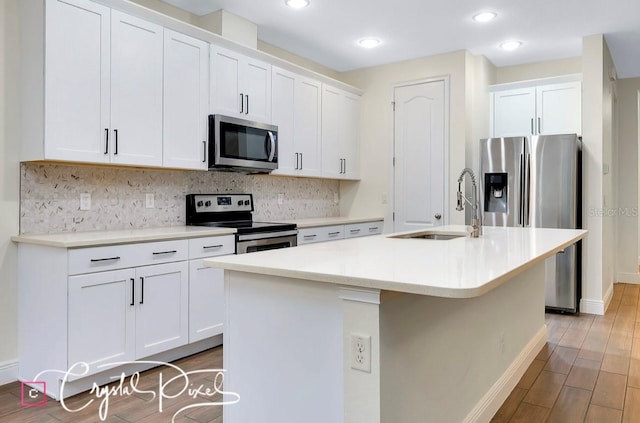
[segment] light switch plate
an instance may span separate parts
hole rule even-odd
[[[154,208],[155,206],[155,201],[154,194],[152,193],[147,193],[146,196],[146,208],[149,209]]]
[[[91,194],[89,193],[81,193],[80,196],[80,210],[90,210],[91,208]]]

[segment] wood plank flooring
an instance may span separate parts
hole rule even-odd
[[[549,341],[530,366],[508,398],[493,418],[491,423],[567,423],[578,422],[601,423],[640,422],[640,309],[638,305],[640,285],[616,284],[612,301],[604,316],[546,314],[546,321],[549,332]]]
[[[616,284],[611,304],[604,316],[584,315],[578,316],[547,314],[546,319],[549,331],[548,341],[493,419],[494,423],[507,422],[556,423],[588,422],[593,423],[640,422],[640,309],[638,305],[640,285]],[[98,404],[93,404],[78,413],[70,413],[62,408],[58,402],[49,399],[46,407],[20,407],[20,384],[16,382],[0,386],[0,423],[71,422],[78,423],[98,422]],[[162,413],[158,411],[158,401],[150,399],[148,394],[115,397],[110,401],[106,422],[131,423],[170,422],[175,412],[186,405],[207,401],[220,401],[220,396],[192,398],[182,395],[165,402]],[[217,368],[222,368],[222,346],[175,362],[183,371]],[[222,406],[216,405],[185,410],[178,415],[175,422],[192,423],[222,423]],[[138,385],[140,389],[157,389],[160,371],[165,379],[172,375],[164,368],[144,372]],[[193,386],[213,386],[213,375],[205,374],[189,378]],[[68,407],[79,407],[95,396],[84,393],[68,399]]]

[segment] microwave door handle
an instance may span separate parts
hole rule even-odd
[[[267,131],[268,136],[270,144],[270,147],[268,160],[269,162],[273,161],[276,151],[276,147],[275,138],[272,131]]]

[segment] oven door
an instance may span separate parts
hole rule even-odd
[[[293,231],[288,231],[272,233],[263,233],[255,234],[239,235],[236,244],[236,254],[242,254],[275,249],[286,248],[297,246],[297,230],[291,230]]]

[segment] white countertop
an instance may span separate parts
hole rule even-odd
[[[176,227],[148,228],[84,232],[79,232],[33,235],[22,235],[10,237],[13,242],[26,243],[52,247],[67,248],[85,247],[109,245],[138,242],[157,241],[234,234],[237,230],[230,228],[217,228],[194,226],[174,226]]]
[[[295,223],[299,229],[318,227],[336,225],[352,224],[379,221],[383,221],[384,217],[367,217],[361,218],[339,217],[321,217],[317,218],[309,218],[293,220],[278,220],[284,223]]]
[[[447,240],[406,239],[390,238],[388,234],[305,245],[294,248],[273,250],[256,253],[205,259],[205,265],[231,270],[302,279],[345,285],[451,298],[470,298],[480,296],[525,270],[569,246],[585,236],[586,230],[484,227],[484,235],[478,238],[465,237]],[[441,231],[466,231],[465,226],[454,225],[436,228]]]

